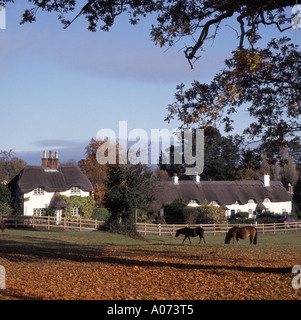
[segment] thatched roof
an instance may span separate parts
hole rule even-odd
[[[64,200],[59,198],[59,193],[55,193],[52,197],[50,202],[49,207],[55,208],[57,209],[61,209],[66,208],[70,205]]]
[[[65,165],[61,165],[55,170],[44,169],[40,166],[27,166],[22,169],[16,177],[11,180],[9,184],[10,188],[14,189],[18,188],[21,193],[26,193],[31,191],[36,188],[40,187],[44,188],[47,192],[62,192],[68,190],[72,187],[79,187],[83,190],[89,192],[93,190],[93,186],[89,180],[81,170],[74,164],[67,164]]]
[[[288,193],[281,182],[277,181],[272,181],[269,187],[265,187],[261,181],[202,181],[199,183],[192,181],[181,181],[177,184],[171,181],[163,181],[157,183],[156,190],[156,202],[163,204],[170,202],[178,198],[183,198],[188,204],[190,200],[197,200],[200,204],[207,200],[208,204],[215,200],[221,206],[227,206],[235,203],[236,201],[241,204],[246,204],[249,200],[253,200],[258,204],[263,202],[265,198],[269,198],[271,202],[283,202],[292,200],[291,194]]]

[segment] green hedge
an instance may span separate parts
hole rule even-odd
[[[111,214],[110,213],[106,208],[96,208],[93,210],[92,217],[94,219],[100,221],[104,221],[106,222],[109,218]]]

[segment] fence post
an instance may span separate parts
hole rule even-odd
[[[35,223],[34,222],[35,218],[34,214],[32,217],[32,226],[34,229]]]
[[[159,223],[159,236],[161,236],[161,223]]]
[[[216,235],[215,222],[214,224],[214,237]]]
[[[147,234],[146,221],[144,224],[144,234],[147,235]]]
[[[175,225],[173,223],[172,232],[173,238],[175,234]]]
[[[82,229],[81,217],[79,218],[80,224],[80,231],[81,233]]]
[[[275,228],[276,230],[275,225],[276,225],[274,221],[274,235],[275,233]]]
[[[15,228],[17,228],[18,222],[18,215],[16,215],[15,220]]]
[[[50,228],[50,216],[48,215],[47,229],[49,230]]]
[[[264,223],[262,223],[262,232],[264,235]]]

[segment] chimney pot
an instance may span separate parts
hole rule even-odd
[[[59,165],[58,151],[56,151],[55,154],[55,158],[53,160],[53,167],[54,169],[58,169]]]
[[[47,168],[48,161],[47,156],[46,150],[44,150],[43,153],[42,164],[42,168],[45,169]]]

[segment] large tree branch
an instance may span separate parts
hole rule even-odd
[[[201,34],[196,43],[193,47],[188,47],[185,51],[185,55],[188,60],[191,60],[196,57],[195,56],[196,52],[200,49],[206,39],[208,35],[209,30],[212,25],[220,22],[224,19],[233,15],[234,11],[232,9],[231,11],[227,11],[216,18],[208,21],[203,27]]]

